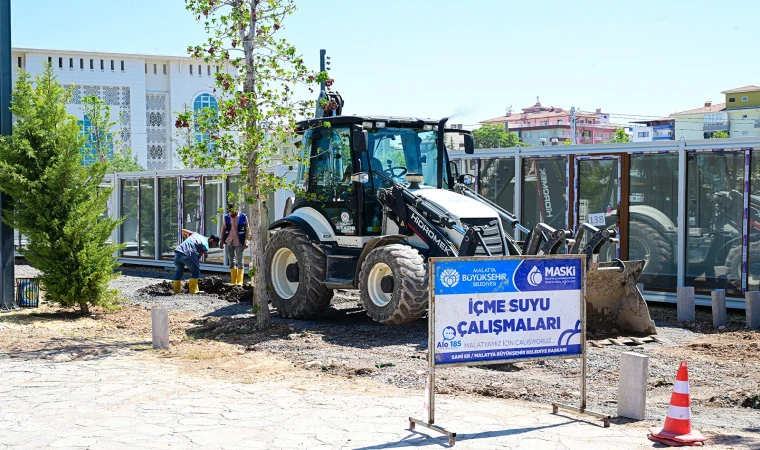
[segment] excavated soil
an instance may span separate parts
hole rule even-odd
[[[230,285],[223,278],[216,276],[210,276],[208,277],[199,279],[198,287],[202,294],[209,295],[214,295],[223,300],[230,302],[252,302],[252,287],[250,283],[244,283],[243,287]],[[166,280],[137,290],[137,294],[149,296],[169,296],[174,295],[173,290],[173,281]],[[182,282],[182,294],[189,294],[188,280]]]

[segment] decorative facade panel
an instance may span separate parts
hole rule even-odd
[[[167,94],[146,94],[146,132],[147,154],[147,170],[164,170],[169,168],[169,145],[167,119],[168,115],[167,108],[168,107]]]
[[[112,119],[118,118],[117,122],[119,126],[119,135],[123,149],[131,148],[131,122],[130,99],[130,87],[120,87],[89,85],[63,85],[64,88],[72,90],[72,94],[70,104],[81,105],[84,97],[93,95],[104,101],[111,109]]]

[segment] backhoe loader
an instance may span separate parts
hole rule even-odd
[[[342,98],[333,116],[312,119],[300,123],[298,131],[303,136],[301,148],[309,163],[300,166],[298,178],[307,195],[295,200],[289,215],[271,224],[272,234],[266,249],[266,278],[271,300],[281,316],[302,319],[312,318],[329,306],[334,289],[358,289],[364,309],[373,320],[384,324],[401,325],[418,319],[427,311],[428,295],[427,258],[446,257],[556,254],[564,251],[587,254],[588,329],[639,334],[656,334],[656,329],[636,283],[645,261],[625,261],[599,262],[599,253],[603,246],[618,243],[615,231],[583,224],[577,232],[586,234],[585,244],[571,231],[540,223],[530,230],[522,226],[512,214],[470,189],[473,179],[471,175],[453,176],[444,142],[447,131],[463,134],[465,152],[471,154],[474,150],[472,133],[464,130],[446,130],[447,119],[435,120],[404,117],[342,116]],[[517,228],[527,236],[523,241],[515,240],[505,227]]]

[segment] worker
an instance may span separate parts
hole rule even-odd
[[[191,270],[191,276],[189,280],[189,290],[190,294],[195,294],[199,293],[198,286],[198,280],[200,276],[200,259],[208,252],[210,248],[218,247],[220,243],[220,238],[216,235],[211,235],[207,238],[200,234],[183,228],[182,235],[185,239],[175,250],[174,264],[176,269],[174,279],[174,293],[177,294],[181,292],[181,282],[185,267]]]
[[[230,269],[231,279],[231,285],[243,286],[244,271],[243,264],[243,257],[244,249],[248,248],[247,242],[251,239],[247,216],[239,212],[234,202],[228,202],[227,209],[227,213],[224,217],[220,232],[222,239],[219,246],[221,248],[225,248]]]

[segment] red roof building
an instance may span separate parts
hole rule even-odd
[[[531,145],[556,145],[571,139],[571,112],[567,109],[556,107],[545,107],[537,100],[536,104],[530,107],[523,108],[521,113],[508,112],[503,116],[481,121],[480,124],[503,124],[508,131],[517,133],[521,141]],[[615,127],[609,123],[609,114],[602,113],[600,108],[594,112],[587,112],[575,111],[577,144],[594,144],[609,141],[614,137]]]

